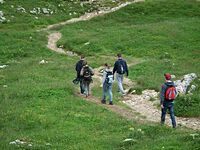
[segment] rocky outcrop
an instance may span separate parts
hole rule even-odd
[[[183,79],[174,81],[174,82],[176,86],[176,88],[179,94],[186,94],[186,93],[188,89],[188,88],[193,80],[197,78],[197,75],[195,73],[192,73],[184,75]],[[195,87],[194,85],[190,87],[193,88],[190,90],[190,94],[193,90],[194,92]]]

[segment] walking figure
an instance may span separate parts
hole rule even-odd
[[[165,118],[167,111],[168,110],[169,110],[171,121],[173,128],[177,127],[176,126],[176,122],[174,112],[174,101],[177,95],[177,92],[173,81],[171,81],[171,75],[169,73],[165,73],[167,74],[164,74],[166,80],[164,84],[163,83],[160,96],[161,112],[162,110],[161,119],[161,124],[164,124],[165,122]]]
[[[80,74],[82,78],[84,93],[82,93],[86,95],[87,98],[89,95],[89,86],[92,81],[92,77],[94,74],[91,67],[89,65],[88,67],[87,61],[84,61],[83,64],[83,66],[81,70]]]
[[[102,101],[100,101],[104,104],[106,104],[106,94],[108,91],[109,99],[109,104],[112,105],[113,105],[112,97],[113,99],[112,90],[112,85],[114,77],[113,74],[112,70],[110,69],[110,65],[107,64],[107,63],[103,66],[105,66],[105,68],[103,72],[103,77],[102,81],[103,87],[103,94]]]
[[[123,95],[125,95],[126,94],[123,87],[123,78],[125,73],[127,77],[128,75],[128,67],[126,62],[123,58],[122,60],[122,56],[121,54],[117,54],[118,60],[115,62],[113,70],[113,74],[114,76],[115,72],[117,72],[116,75],[116,79],[118,83],[118,91]]]
[[[75,82],[80,82],[80,91],[82,95],[84,93],[83,82],[82,76],[80,74],[82,67],[83,69],[83,64],[85,60],[85,59],[84,55],[81,55],[80,59],[76,64],[76,65],[75,69],[77,73],[77,78],[76,76]]]

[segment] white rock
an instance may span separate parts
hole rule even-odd
[[[24,9],[22,6],[18,6],[17,10],[23,12],[21,13],[26,13],[25,7]]]
[[[178,80],[174,82],[176,86],[176,88],[178,92],[178,93],[182,94],[186,94],[187,89],[188,87],[195,78],[197,78],[197,75],[195,73],[191,73],[191,74],[184,75],[184,78],[182,80]]]
[[[45,14],[49,14],[49,10],[46,8],[42,8],[42,12]]]
[[[49,62],[47,61],[43,60],[38,63],[40,64],[45,64]]]
[[[7,85],[3,85],[4,89],[5,88],[9,87]]]
[[[136,141],[134,139],[130,138],[123,140],[123,142]]]
[[[89,45],[90,43],[91,42],[88,42],[84,43],[84,45]]]
[[[17,144],[15,143],[17,142],[13,141],[8,144]]]
[[[1,65],[0,68],[1,69],[5,68],[9,65]]]

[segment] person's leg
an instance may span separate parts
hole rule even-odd
[[[86,82],[86,97],[90,96],[89,95],[89,82]]]
[[[123,87],[123,82],[122,84],[123,80],[123,75],[121,75],[117,73],[116,76],[116,78],[118,82],[118,87],[121,93],[124,94],[125,94]]]
[[[164,108],[161,108],[161,124],[163,125],[165,122],[165,118],[167,110],[167,108],[168,108],[166,104],[163,104]]]
[[[170,116],[173,128],[177,127],[176,126],[176,122],[174,114],[174,104],[172,103],[170,103],[169,108]]]
[[[81,94],[84,94],[84,89],[83,80],[84,79],[80,78],[80,88]]]
[[[82,84],[82,86],[84,93],[82,93],[86,95],[87,91],[86,83],[83,79]]]
[[[113,104],[112,99],[113,98],[112,91],[112,84],[109,84],[108,89],[109,100],[109,104],[113,105],[111,104]]]
[[[102,101],[102,103],[106,103],[106,95],[107,87],[105,82],[103,85],[103,95],[101,103]]]

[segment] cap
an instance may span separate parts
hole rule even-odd
[[[166,80],[170,80],[171,78],[171,74],[167,73],[164,74]]]

